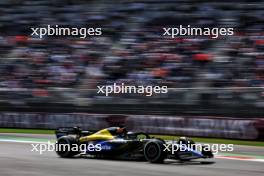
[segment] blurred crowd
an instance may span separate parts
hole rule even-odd
[[[37,1],[31,0],[2,0],[0,4],[0,88],[25,88],[37,90],[36,95],[47,95],[50,88],[70,88],[77,90],[93,89],[100,84],[124,83],[136,85],[166,85],[170,88],[192,88],[201,87],[210,88],[247,87],[251,88],[264,86],[264,3],[256,1],[244,1],[239,3],[231,0],[227,3],[219,1],[201,1],[189,0],[179,1],[175,0],[165,1],[151,0],[139,1],[135,0],[109,1],[105,0],[89,1],[53,0],[55,1],[41,0]],[[83,39],[76,37],[45,37],[41,39],[31,36],[30,27],[42,27],[48,25],[57,25],[67,27],[101,27],[103,32],[102,36]],[[235,32],[234,36],[222,37],[216,39],[206,36],[189,36],[173,39],[162,36],[162,27],[188,25],[204,27],[233,27]]]

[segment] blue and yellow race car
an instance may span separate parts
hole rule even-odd
[[[61,157],[66,158],[85,155],[85,156],[99,158],[117,159],[136,160],[146,160],[153,163],[162,163],[166,159],[174,159],[184,161],[188,161],[193,159],[204,158],[212,158],[213,156],[212,152],[204,150],[199,151],[195,149],[195,144],[191,139],[185,138],[181,138],[177,141],[165,141],[161,139],[157,138],[151,138],[147,133],[141,132],[127,132],[126,127],[112,127],[100,130],[96,132],[86,131],[81,130],[79,127],[75,127],[71,128],[60,128],[56,130],[56,135],[57,139],[56,146],[56,153]]]

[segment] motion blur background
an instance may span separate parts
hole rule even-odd
[[[42,112],[80,112],[141,114],[209,116],[258,118],[263,117],[264,99],[264,7],[264,1],[245,1],[229,0],[228,2],[203,0],[88,0],[0,0],[0,110],[11,112],[25,111]],[[176,27],[180,25],[187,25],[203,27],[233,27],[235,32],[234,36],[222,37],[215,39],[205,36],[189,36],[171,39],[163,36],[162,27]],[[103,35],[99,37],[92,36],[85,39],[64,36],[39,38],[30,36],[32,27],[44,27],[48,25],[58,25],[62,27],[102,27]],[[107,97],[97,94],[97,85],[111,85],[115,83],[125,83],[129,85],[168,85],[169,93],[150,96],[130,94],[111,95]]]

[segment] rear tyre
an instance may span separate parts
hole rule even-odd
[[[56,145],[56,152],[60,157],[65,158],[70,158],[80,153],[78,149],[79,149],[78,143],[76,139],[74,137],[70,136],[63,136],[59,138]]]
[[[144,155],[146,160],[152,163],[163,163],[165,158],[166,158],[166,155],[164,151],[163,152],[164,148],[164,142],[160,140],[156,140],[154,141],[149,141],[144,147]]]

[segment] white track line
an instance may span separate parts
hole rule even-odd
[[[32,143],[45,144],[49,142],[32,141],[26,140],[20,140],[6,139],[0,139],[0,142],[5,142],[20,143]]]

